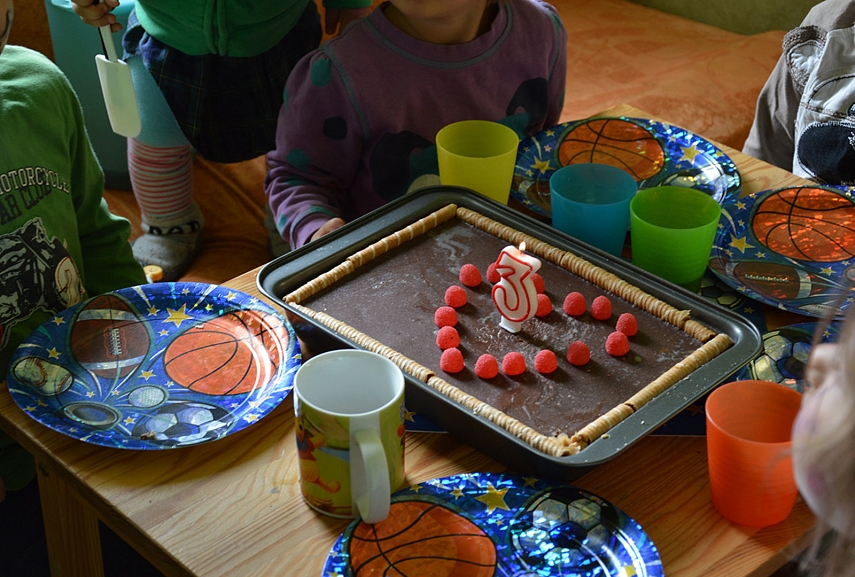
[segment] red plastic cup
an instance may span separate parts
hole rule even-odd
[[[768,381],[744,380],[725,384],[713,391],[706,401],[707,444],[711,494],[714,506],[725,517],[734,522],[751,527],[763,527],[779,523],[788,517],[793,507],[797,493],[791,458],[791,434],[793,424],[801,403],[802,394],[785,386]]]

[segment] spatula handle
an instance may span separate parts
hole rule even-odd
[[[108,26],[99,27],[102,42],[106,57],[112,62],[118,61],[118,57],[109,24]]]

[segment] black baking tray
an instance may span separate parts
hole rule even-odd
[[[631,282],[643,290],[681,310],[690,309],[692,318],[731,338],[734,345],[655,398],[576,455],[556,457],[540,452],[501,427],[469,410],[413,377],[406,375],[406,403],[409,409],[425,416],[439,426],[500,462],[522,473],[570,481],[616,456],[714,388],[759,354],[763,348],[759,330],[744,318],[680,287],[558,231],[549,225],[463,188],[441,186],[426,188],[396,200],[303,247],[276,259],[262,268],[257,279],[259,290],[281,306],[307,350],[314,354],[338,348],[360,348],[357,344],[309,318],[283,301],[285,295],[339,264],[353,253],[451,203],[468,208],[579,256]],[[396,343],[384,343],[394,349]]]

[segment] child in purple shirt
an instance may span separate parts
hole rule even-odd
[[[412,0],[391,0],[300,61],[286,82],[285,101],[279,115],[275,150],[268,154],[269,169],[265,186],[278,232],[294,249],[412,190],[439,182],[434,136],[445,125],[464,119],[497,120],[515,129],[522,138],[558,123],[563,101],[566,73],[566,33],[554,7],[540,0],[439,0],[425,3]]]

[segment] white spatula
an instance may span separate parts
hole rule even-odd
[[[96,64],[106,107],[112,130],[119,135],[131,138],[135,137],[140,133],[141,125],[139,110],[129,66],[117,56],[112,34],[109,25],[99,28],[102,42],[106,56],[96,54]]]

